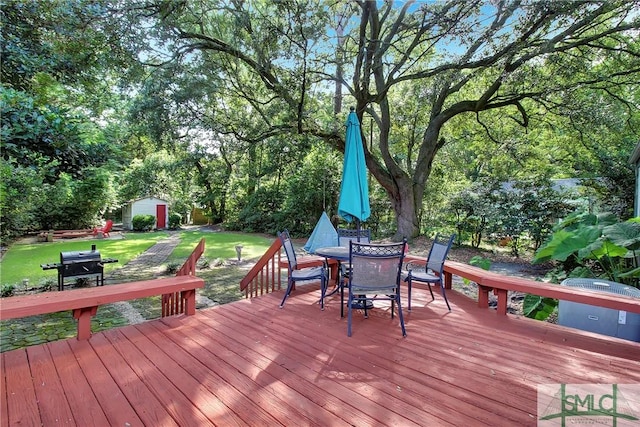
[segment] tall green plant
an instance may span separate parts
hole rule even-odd
[[[640,254],[640,217],[633,218],[621,223],[612,213],[604,213],[597,215],[585,213],[576,213],[569,216],[554,228],[554,233],[549,241],[542,245],[534,256],[533,263],[540,263],[548,261],[559,261],[565,277],[598,277],[638,287],[640,272],[638,261]]]

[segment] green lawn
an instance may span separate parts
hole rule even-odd
[[[42,271],[40,264],[59,261],[59,253],[66,251],[89,250],[94,243],[103,257],[117,258],[120,263],[104,265],[106,272],[123,265],[143,252],[158,241],[167,237],[167,232],[154,233],[125,233],[125,239],[111,240],[64,241],[51,243],[15,244],[8,251],[0,264],[1,284],[15,284],[19,290],[24,277],[29,279],[30,289],[40,284],[46,279],[57,281],[57,270]],[[181,264],[193,250],[201,238],[205,238],[205,252],[202,257],[212,263],[217,259],[227,260],[236,258],[235,245],[242,245],[242,260],[255,260],[264,254],[275,239],[253,234],[217,232],[181,231],[180,235],[181,241],[165,263],[173,262]],[[75,322],[68,311],[0,322],[0,352],[60,339],[70,338],[76,335]],[[246,264],[240,265],[227,262],[215,267],[203,268],[197,275],[205,280],[205,288],[198,292],[216,303],[222,304],[241,299],[243,295],[239,288],[239,282],[247,274]],[[100,307],[97,314],[92,320],[92,331],[96,332],[128,324],[128,320],[110,303]],[[129,301],[135,310],[147,320],[160,317],[160,305],[160,296]],[[154,277],[150,271],[148,279]]]
[[[242,245],[242,259],[254,259],[258,258],[264,254],[275,238],[270,238],[254,234],[223,232],[184,231],[180,233],[181,241],[179,245],[175,248],[168,261],[181,262],[185,260],[190,254],[198,243],[201,238],[205,238],[205,252],[202,257],[208,260],[236,258],[236,245]]]
[[[125,264],[142,253],[158,241],[169,236],[164,232],[152,233],[126,233],[124,239],[110,240],[97,240],[97,239],[26,244],[17,243],[11,246],[0,263],[0,285],[12,284],[20,286],[24,279],[29,279],[29,286],[35,286],[48,279],[57,281],[57,270],[42,270],[41,264],[60,262],[60,252],[90,250],[93,243],[100,252],[102,257],[118,259],[118,263],[105,264],[105,274]],[[206,238],[204,258],[208,260],[236,258],[235,245],[243,245],[242,254],[243,259],[255,259],[262,255],[272,243],[274,239],[252,234],[217,232],[183,231],[179,233],[182,240],[166,262],[182,263],[193,250],[201,238]]]
[[[0,265],[0,284],[21,284],[24,279],[28,279],[32,286],[37,284],[47,279],[57,280],[57,270],[42,270],[41,264],[60,262],[60,252],[90,250],[93,243],[103,258],[113,258],[118,259],[119,263],[105,264],[105,273],[126,263],[146,250],[160,240],[167,237],[167,233],[159,232],[157,233],[127,233],[125,239],[111,240],[100,240],[96,239],[67,241],[45,242],[30,244],[13,244],[5,254]]]

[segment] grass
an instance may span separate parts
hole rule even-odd
[[[46,280],[57,280],[57,270],[42,270],[41,264],[54,263],[60,261],[60,252],[90,250],[92,244],[96,244],[97,249],[103,258],[118,258],[118,263],[105,264],[105,276],[112,270],[119,268],[145,251],[154,244],[168,236],[167,232],[155,232],[153,233],[126,233],[124,239],[110,240],[82,240],[20,244],[19,242],[11,246],[0,263],[0,285],[10,285],[21,286],[24,279],[28,279],[31,287]],[[218,232],[180,231],[180,243],[166,261],[168,263],[175,262],[181,264],[193,250],[201,238],[205,238],[205,252],[202,257],[208,260],[236,258],[236,245],[242,245],[242,259],[252,259],[260,257],[272,243],[273,239],[253,234]]]
[[[65,241],[50,243],[16,244],[10,247],[0,263],[1,284],[16,284],[18,290],[24,278],[29,278],[31,287],[46,279],[56,281],[57,274],[55,270],[43,271],[39,265],[59,261],[59,252],[89,250],[94,242],[103,257],[118,258],[118,264],[105,264],[105,273],[122,266],[168,235],[166,232],[153,233],[126,233],[124,240],[99,240]],[[180,243],[164,263],[177,263],[181,265],[195,247],[201,238],[205,238],[205,252],[202,257],[207,260],[219,259],[223,260],[236,259],[235,245],[242,245],[242,260],[253,260],[262,256],[273,242],[273,238],[253,234],[192,231],[180,231]],[[0,322],[0,352],[75,336],[76,332],[75,323],[68,311]],[[238,282],[247,274],[247,263],[240,264],[225,262],[220,265],[199,270],[197,275],[205,280],[205,288],[198,292],[220,305],[243,298]],[[92,331],[96,332],[128,324],[128,322],[113,305],[109,304],[100,307],[97,314],[92,320]],[[146,319],[158,318],[160,314],[160,296],[129,301],[136,311]],[[135,280],[153,279],[154,273],[146,270],[140,272],[150,277],[142,277]]]
[[[184,231],[180,233],[181,242],[174,250],[167,261],[170,262],[180,262],[185,260],[191,253],[201,238],[205,238],[205,249],[204,258],[210,260],[236,258],[236,245],[242,245],[242,259],[252,259],[257,258],[263,255],[271,244],[274,239],[254,234],[223,232]]]
[[[92,244],[96,244],[96,248],[100,253],[102,258],[117,258],[119,263],[105,264],[105,274],[125,264],[142,253],[158,241],[167,237],[167,233],[163,232],[155,233],[127,233],[125,239],[113,240],[82,240],[34,243],[23,244],[19,243],[13,244],[5,254],[0,264],[0,285],[21,285],[24,279],[28,279],[31,286],[48,279],[57,280],[57,270],[43,270],[40,264],[55,263],[60,261],[60,252],[90,250]]]

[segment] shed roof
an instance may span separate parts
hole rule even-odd
[[[147,197],[142,197],[135,199],[127,201],[125,204],[128,204],[143,200],[148,199],[156,199],[165,202],[169,202],[165,199],[159,198],[160,197],[150,196],[145,196]]]

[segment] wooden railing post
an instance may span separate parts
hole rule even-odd
[[[240,282],[240,290],[245,292],[245,297],[248,298],[265,294],[281,289],[281,271],[280,267],[281,255],[281,240],[276,238],[272,244],[247,274]]]
[[[176,292],[162,295],[161,308],[161,317],[173,316],[173,315],[185,313],[190,314],[195,314],[195,290],[192,295],[190,294],[184,294],[180,292]],[[205,239],[202,238],[177,273],[176,276],[180,276],[195,275],[197,263],[198,260],[204,252],[205,248]],[[192,303],[193,307],[190,306],[190,302],[186,298],[193,299]],[[192,313],[187,312],[192,309]]]

